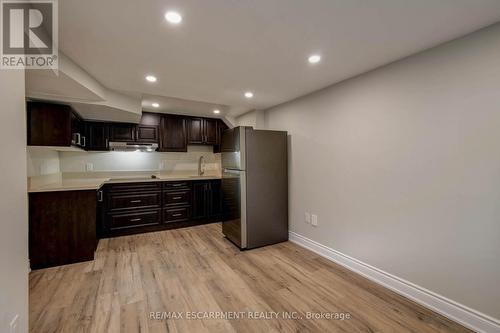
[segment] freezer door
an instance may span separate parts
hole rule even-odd
[[[245,146],[245,127],[236,127],[232,129],[225,130],[222,135],[221,150],[221,156],[222,168],[226,169],[245,170],[246,166],[246,162],[245,159],[246,155]]]
[[[242,249],[246,248],[247,244],[246,206],[246,171],[224,169],[222,176],[222,191],[223,209],[222,230],[224,235],[235,244]]]

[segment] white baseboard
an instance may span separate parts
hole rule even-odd
[[[449,299],[417,285],[362,262],[358,260],[303,236],[291,231],[289,233],[289,240],[355,272],[420,304],[434,311],[475,331],[483,333],[500,333],[500,320],[494,318]]]

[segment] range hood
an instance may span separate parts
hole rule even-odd
[[[156,143],[137,143],[117,142],[109,142],[109,148],[113,151],[134,151],[149,152],[153,152],[158,148],[158,144]]]

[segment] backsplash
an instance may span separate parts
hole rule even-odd
[[[50,150],[28,147],[27,150],[27,171],[28,177],[46,175],[58,173],[60,172],[60,167],[59,152]]]
[[[176,172],[197,172],[199,156],[204,156],[205,160],[205,170],[210,171],[220,171],[220,154],[214,154],[211,146],[188,146],[188,152],[175,152],[163,153],[155,152],[151,153],[143,152],[61,152],[45,151],[41,152],[28,149],[28,176],[37,176],[60,172],[65,173],[88,172],[135,171],[159,171],[167,173]]]

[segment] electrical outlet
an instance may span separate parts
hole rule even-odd
[[[304,219],[305,223],[310,224],[311,222],[311,216],[309,212],[305,212],[305,214]]]
[[[10,326],[10,333],[19,333],[18,324],[19,315],[16,314],[12,320],[11,319]]]
[[[92,171],[93,171],[94,168],[93,163],[86,163],[85,168],[85,169],[87,172]]]
[[[164,170],[165,168],[165,163],[164,161],[160,161],[159,164],[159,168],[158,166],[159,170]]]
[[[313,226],[317,227],[318,225],[318,216],[314,214],[312,214],[311,218],[312,216],[311,222],[312,226]]]

